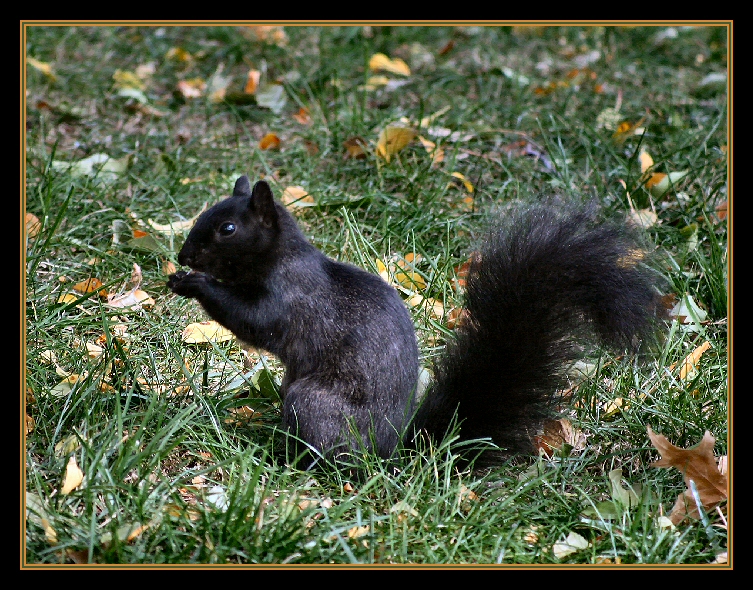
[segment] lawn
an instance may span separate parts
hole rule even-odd
[[[353,26],[138,23],[80,23],[22,22],[22,299],[22,568],[239,566],[296,567],[565,566],[634,567],[646,564],[730,568],[727,482],[728,426],[728,132],[731,23],[532,25]],[[597,351],[567,372],[571,383],[557,417],[537,440],[540,453],[485,470],[463,461],[452,435],[403,452],[390,464],[367,454],[350,465],[323,465],[305,472],[286,462],[277,391],[284,370],[266,351],[245,349],[229,334],[196,331],[208,318],[195,301],[177,297],[165,286],[187,233],[200,211],[228,195],[241,174],[266,179],[314,244],[328,255],[381,274],[399,288],[409,306],[427,368],[451,336],[462,297],[457,278],[486,227],[507,203],[549,197],[598,203],[603,213],[640,225],[665,285],[666,323],[658,349],[636,357]],[[679,496],[690,502],[690,515],[675,507]],[[651,439],[657,433],[688,455]],[[674,452],[681,462],[654,465]]]

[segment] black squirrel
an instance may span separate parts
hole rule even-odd
[[[275,199],[267,182],[258,180],[252,191],[247,175],[236,181],[232,196],[214,205],[199,217],[178,254],[179,263],[193,270],[170,275],[167,286],[176,294],[197,300],[209,316],[233,332],[243,342],[277,355],[286,370],[280,389],[283,423],[290,432],[327,458],[364,446],[389,459],[400,442],[410,442],[414,432],[422,430],[439,440],[458,419],[460,440],[488,438],[500,448],[499,457],[533,450],[530,437],[548,414],[562,380],[563,366],[579,357],[579,338],[590,337],[592,342],[620,349],[633,348],[638,339],[650,337],[657,315],[659,294],[652,271],[640,262],[641,250],[625,223],[595,223],[589,207],[540,204],[524,208],[498,220],[470,267],[465,292],[465,320],[434,367],[434,380],[418,401],[416,393],[420,367],[418,346],[411,317],[398,291],[377,275],[327,257],[307,240],[291,214]]]

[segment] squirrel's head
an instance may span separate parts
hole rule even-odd
[[[206,273],[220,280],[232,283],[243,283],[254,279],[274,262],[274,249],[280,233],[279,213],[270,186],[264,181],[258,181],[251,190],[248,177],[244,175],[236,181],[232,196],[216,204],[201,215],[190,232],[178,256],[179,263],[197,271]]]

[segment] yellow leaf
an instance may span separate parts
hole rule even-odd
[[[56,532],[47,519],[48,518],[42,518],[41,523],[44,529],[45,535],[46,540],[51,544],[57,544],[57,536]]]
[[[71,293],[65,293],[60,295],[57,301],[57,303],[68,304],[68,303],[72,303],[78,300],[78,297],[74,295]]]
[[[161,224],[157,223],[151,219],[147,219],[146,223],[156,232],[167,235],[173,235],[177,232],[190,230],[199,216],[206,210],[208,203],[204,201],[204,203],[198,212],[192,218],[182,221],[176,221],[165,224]],[[133,213],[131,213],[132,218],[141,224],[141,220]],[[183,185],[188,183],[182,182]],[[145,231],[143,235],[147,235]]]
[[[387,76],[370,76],[366,83],[361,89],[372,91],[378,87],[387,85],[390,81]]]
[[[711,345],[707,340],[701,345],[699,346],[682,361],[679,372],[680,379],[686,380],[692,377],[695,373],[701,357],[705,351],[709,349]]]
[[[178,47],[170,48],[164,57],[168,60],[171,60],[184,62],[188,62],[192,60],[192,57],[189,52],[182,48]]]
[[[369,59],[369,68],[373,71],[387,71],[391,73],[407,76],[410,76],[410,68],[402,59],[398,58],[391,59],[386,55],[382,53],[376,53]]]
[[[26,57],[26,63],[42,73],[52,81],[55,81],[56,77],[52,70],[50,63],[42,62],[32,57]]]
[[[441,148],[437,148],[435,143],[421,136],[418,136],[418,139],[424,147],[432,159],[432,166],[435,166],[440,163],[444,160],[444,150]]]
[[[84,474],[78,466],[76,462],[75,456],[71,456],[67,464],[65,477],[60,493],[66,495],[75,489],[82,483]]]
[[[129,89],[144,90],[146,86],[139,76],[134,72],[117,69],[113,75],[114,84],[115,88],[122,89],[127,88]]]
[[[184,342],[188,343],[221,342],[231,340],[236,337],[228,330],[215,321],[207,321],[189,324],[182,332],[182,338]]]
[[[467,179],[462,173],[458,172],[452,172],[451,175],[452,176],[459,179],[463,184],[469,193],[474,193],[474,188],[471,182],[467,180]]]
[[[416,135],[415,130],[409,127],[395,126],[387,126],[380,134],[377,145],[377,153],[389,163],[391,156],[406,147],[413,139]]]
[[[281,196],[281,202],[287,206],[310,206],[315,204],[314,198],[303,188],[299,186],[288,186],[283,192]]]

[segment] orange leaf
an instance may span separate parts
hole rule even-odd
[[[293,118],[297,121],[302,124],[307,125],[311,123],[311,119],[309,111],[305,107],[301,107],[297,113],[293,114]]]
[[[259,84],[261,72],[257,70],[249,70],[246,84],[244,90],[245,94],[255,94]]]
[[[264,150],[271,149],[275,149],[279,148],[280,144],[280,140],[278,136],[274,133],[267,133],[259,142],[259,148]]]
[[[102,288],[103,283],[99,279],[95,278],[90,278],[73,286],[73,290],[80,293],[85,294],[95,291],[99,290],[99,296],[103,297],[107,297],[107,291]]]

